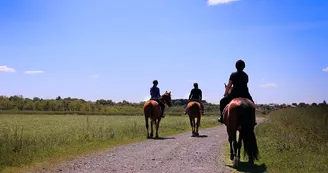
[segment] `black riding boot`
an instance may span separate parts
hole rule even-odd
[[[164,112],[165,106],[162,106],[161,117],[164,118],[165,117]]]
[[[201,106],[201,111],[202,115],[205,115],[204,105],[202,103],[200,104]]]
[[[218,122],[223,123],[224,123],[223,120],[223,116],[222,111],[219,119],[218,117]]]
[[[223,120],[223,113],[224,105],[223,104],[225,103],[220,103],[220,118],[218,118],[218,122],[223,123],[224,123]]]

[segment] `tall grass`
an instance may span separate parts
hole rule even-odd
[[[328,107],[311,107],[309,108],[296,108],[284,109],[270,113],[268,116],[269,121],[259,125],[255,130],[257,136],[260,154],[260,161],[256,164],[264,164],[267,166],[268,172],[297,172],[299,173],[304,172],[308,173],[321,172],[327,172],[328,168]]]
[[[100,116],[94,115],[90,116],[82,115],[0,115],[0,171],[5,171],[6,168],[21,167],[19,166],[40,162],[45,159],[69,157],[99,148],[103,148],[146,139],[146,132],[144,118],[143,116]],[[190,130],[189,120],[187,116],[172,116],[168,115],[161,121],[159,135],[161,136],[173,134]],[[202,128],[209,127],[217,125],[215,116],[204,116],[201,123]]]

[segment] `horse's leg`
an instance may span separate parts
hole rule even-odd
[[[194,136],[194,128],[192,115],[189,115],[190,123],[190,124],[192,131],[192,136]]]
[[[198,113],[197,120],[196,132],[196,136],[199,136],[199,129],[201,118],[201,117],[200,113]]]
[[[193,134],[192,121],[191,116],[189,114],[188,117],[189,115],[190,124],[192,131]]]
[[[151,137],[149,135],[149,127],[148,118],[146,114],[145,115],[145,120],[147,133],[147,138]]]
[[[242,143],[242,134],[243,133],[239,132],[239,136],[237,146],[237,156],[240,160],[240,155]]]
[[[248,155],[249,155],[248,158],[249,161],[247,162],[251,165],[255,164],[254,163],[254,152],[256,147],[251,145],[256,145],[256,143],[250,142],[249,143],[250,148],[252,148]],[[252,138],[252,136],[247,136],[250,138]],[[251,139],[248,140],[251,141]]]
[[[150,136],[152,139],[153,135],[153,127],[154,121],[155,120],[151,119],[151,131]]]
[[[237,153],[237,148],[238,146],[237,145],[236,132],[235,130],[232,134],[233,148],[233,154],[235,158]]]
[[[158,138],[159,137],[158,132],[160,122],[161,118],[159,118],[156,123],[156,138]]]
[[[233,150],[232,141],[233,143],[232,136],[233,135],[229,134],[228,139],[230,146],[230,160],[233,160],[234,159]]]
[[[196,129],[195,116],[192,116],[192,120],[193,132],[193,136],[196,136]]]
[[[243,140],[242,135],[242,134],[243,133],[239,132],[239,136],[237,146],[237,166],[239,164],[240,160],[240,155],[242,143],[242,138]]]

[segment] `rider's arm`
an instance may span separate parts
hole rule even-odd
[[[193,88],[190,92],[188,99],[189,100],[190,100],[193,93]]]
[[[157,94],[159,98],[160,96],[160,89],[159,88],[157,89],[158,93]]]
[[[225,91],[224,96],[228,95],[228,93],[230,90],[232,86],[232,80],[229,80],[228,85],[226,87]]]
[[[200,89],[200,101],[202,101],[202,91]]]

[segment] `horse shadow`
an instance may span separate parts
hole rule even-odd
[[[205,135],[197,135],[199,136],[195,136],[193,137],[200,138],[205,138],[209,136]]]
[[[255,173],[263,173],[267,171],[267,168],[265,164],[257,165],[258,164],[251,165],[247,162],[242,162],[242,160],[239,164],[239,166],[235,168],[234,167],[230,165],[225,165],[240,172]]]
[[[154,138],[150,138],[148,139],[159,140],[164,140],[173,139],[177,139],[174,137],[158,137],[156,138],[155,136]]]

